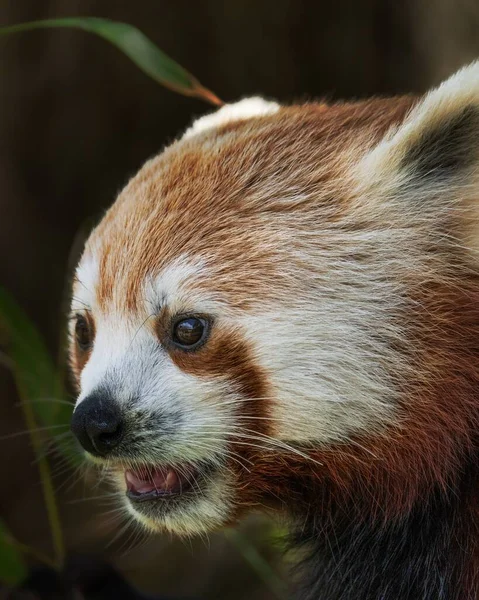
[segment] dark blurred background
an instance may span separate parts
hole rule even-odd
[[[38,30],[0,39],[0,281],[13,295],[45,335],[52,354],[61,353],[66,282],[87,231],[97,221],[129,177],[196,117],[211,109],[203,102],[171,93],[148,78],[115,48],[90,34],[73,30]],[[479,55],[479,2],[475,0],[163,0],[61,0],[0,1],[0,25],[61,16],[97,16],[132,23],[227,102],[255,93],[290,103],[325,96],[330,100],[423,91]],[[60,469],[57,480],[69,553],[97,554],[106,558],[141,588],[177,598],[228,599],[276,598],[227,536],[218,535],[184,544],[159,537],[125,553],[133,541],[127,537],[106,547],[120,526],[106,517],[101,502],[86,500],[90,484],[66,485]],[[26,435],[0,440],[0,514],[17,538],[50,552],[49,532],[36,467]],[[25,429],[10,371],[0,367],[0,437]],[[258,538],[260,551],[281,572],[277,550],[260,540],[267,523],[254,521],[245,525],[247,535]]]

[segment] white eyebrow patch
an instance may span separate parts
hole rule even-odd
[[[278,111],[280,107],[276,102],[267,101],[260,97],[251,97],[239,101],[235,103],[225,105],[214,113],[206,115],[197,119],[185,133],[182,139],[186,139],[210,129],[217,128],[227,124],[231,122],[240,121],[272,114]]]
[[[92,307],[95,301],[95,290],[99,276],[99,262],[94,255],[88,254],[83,257],[75,273],[76,279],[73,291],[72,306],[72,310],[80,310]]]
[[[206,261],[198,257],[192,258],[185,254],[176,259],[155,276],[150,276],[145,280],[144,289],[144,296],[147,311],[158,312],[163,305],[168,305],[169,309],[175,312],[201,303],[202,294],[195,290],[195,282],[205,279],[208,275],[208,269],[206,265]]]

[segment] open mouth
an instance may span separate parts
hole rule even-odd
[[[178,469],[171,467],[161,467],[145,466],[134,469],[127,469],[125,472],[125,478],[127,489],[127,497],[134,502],[140,502],[157,499],[167,499],[180,496],[185,493],[192,490],[200,474],[199,470],[190,465]]]

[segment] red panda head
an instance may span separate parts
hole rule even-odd
[[[89,454],[109,468],[130,512],[147,526],[189,534],[222,526],[253,506],[292,509],[341,497],[361,498],[378,512],[401,511],[434,484],[446,484],[461,455],[468,451],[477,421],[477,291],[475,250],[479,123],[479,64],[463,70],[422,99],[408,97],[344,104],[283,107],[258,99],[244,100],[198,120],[184,136],[146,164],[128,184],[89,239],[76,272],[72,302],[71,361],[79,392],[72,428]]]

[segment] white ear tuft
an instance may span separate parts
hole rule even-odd
[[[240,121],[275,113],[279,109],[279,105],[275,102],[267,101],[259,97],[253,97],[244,99],[232,104],[227,104],[215,112],[204,116],[195,121],[191,127],[186,131],[183,137],[187,138],[212,128],[218,128],[231,122]]]
[[[418,103],[398,129],[391,133],[370,152],[366,156],[360,164],[360,176],[362,180],[386,185],[393,188],[404,185],[424,188],[446,187],[450,184],[455,186],[467,183],[468,173],[479,165],[479,62],[476,62],[462,69],[435,89],[430,92]]]

